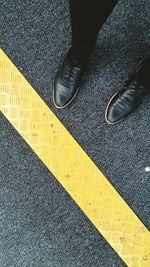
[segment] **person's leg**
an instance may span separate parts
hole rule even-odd
[[[87,61],[88,57],[94,46],[97,38],[98,33],[106,20],[110,14],[117,2],[117,0],[69,0],[70,8],[71,23],[72,33],[72,48],[71,52],[73,57],[79,61]]]
[[[144,64],[143,68],[141,68],[140,72],[139,70],[138,81],[144,85],[145,87],[149,87],[150,89],[150,57],[147,57]]]
[[[54,103],[57,108],[63,108],[69,105],[75,97],[78,91],[79,86],[86,67],[89,55],[92,50],[94,45],[96,41],[97,35],[100,29],[104,23],[118,0],[69,0],[70,6],[71,19],[72,31],[72,47],[65,56],[63,63],[60,66],[56,76],[54,86],[53,97]]]

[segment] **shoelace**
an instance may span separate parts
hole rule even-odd
[[[136,73],[131,73],[130,75],[129,73],[129,78],[127,83],[124,87],[124,89],[129,89],[131,90],[127,91],[127,95],[126,95],[129,100],[132,101],[137,99],[142,95],[145,93],[145,89],[144,85],[139,82],[136,76]]]
[[[75,61],[74,60],[70,60],[69,64],[67,64],[67,66],[65,70],[65,74],[64,79],[66,80],[70,79],[68,78],[74,79],[75,75],[77,70],[81,68],[80,67],[79,64]]]

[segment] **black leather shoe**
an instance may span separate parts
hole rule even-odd
[[[142,100],[146,95],[150,93],[150,80],[148,77],[150,77],[150,59],[144,59],[138,66],[135,72],[130,75],[128,80],[124,87],[117,93],[112,96],[106,108],[105,115],[105,119],[108,124],[113,124],[120,121],[121,120],[126,116],[132,112],[142,101]],[[143,78],[146,71],[147,76],[149,73],[149,76],[145,79],[147,79],[147,83],[145,84],[142,79],[142,76]]]
[[[77,94],[80,83],[85,69],[85,65],[81,65],[80,63],[75,60],[71,58],[70,54],[71,48],[68,53],[67,53],[61,66],[60,66],[56,76],[54,86],[53,97],[54,105],[58,108],[64,108],[70,104]]]

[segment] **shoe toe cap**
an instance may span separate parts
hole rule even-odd
[[[54,91],[54,103],[57,107],[62,108],[67,105],[67,104],[70,100],[71,96],[69,93],[68,87],[67,89],[65,86],[58,84],[60,85],[56,85],[56,87]]]
[[[58,94],[54,96],[54,102],[57,107],[63,108],[67,103],[66,97],[63,96],[65,95]]]
[[[124,114],[117,109],[116,107],[112,106],[108,109],[106,116],[106,119],[108,123],[112,124],[117,122],[122,119],[122,117],[126,114]]]
[[[119,99],[119,95],[117,94],[118,95],[114,96],[108,105],[106,109],[105,117],[107,122],[107,123],[112,124],[113,124],[123,119],[126,115],[130,113],[132,109],[129,103],[125,101],[121,101],[120,103]]]

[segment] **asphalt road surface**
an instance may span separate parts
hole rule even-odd
[[[70,24],[68,2],[64,0],[4,0],[0,0],[0,46],[8,55],[25,77],[84,149],[146,226],[150,229],[150,142],[150,98],[146,98],[140,107],[128,118],[113,126],[107,125],[103,118],[106,105],[111,95],[118,90],[138,63],[146,54],[150,54],[150,0],[120,0],[99,34],[96,47],[92,55],[78,95],[74,103],[69,107],[63,110],[58,110],[54,107],[52,99],[53,82],[58,66],[70,44]],[[1,113],[0,118],[0,234],[0,267],[7,267],[13,266],[22,267],[27,266],[44,267],[122,267],[126,266],[119,257],[52,175]]]

